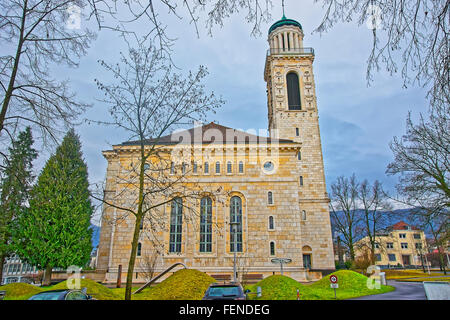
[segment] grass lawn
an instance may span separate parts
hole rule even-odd
[[[297,288],[300,292],[300,300],[334,300],[334,291],[330,286],[329,275],[314,283],[305,285],[299,283],[293,279],[286,276],[276,275],[265,278],[256,284],[251,286],[247,286],[252,292],[256,292],[256,288],[260,286],[262,290],[262,297],[257,299],[255,295],[250,295],[250,299],[271,300],[297,300]],[[338,278],[339,288],[335,290],[337,291],[337,300],[353,298],[361,296],[377,294],[388,292],[395,290],[392,286],[383,286],[379,289],[369,289],[367,286],[367,277],[356,272],[347,270],[341,270],[334,273]]]
[[[445,281],[449,282],[450,281],[450,277],[430,277],[426,278],[418,277],[417,278],[401,279],[398,281],[407,282],[415,282],[432,281]]]
[[[432,276],[444,276],[444,274],[442,273],[431,273],[431,275],[430,275],[426,272],[421,271],[417,270],[391,270],[387,269],[389,270],[383,270],[381,271],[386,273],[386,279],[391,280],[397,280],[409,278],[426,277],[428,278]]]
[[[192,269],[184,269],[178,271],[160,283],[144,290],[138,294],[132,295],[132,300],[200,300],[210,284],[216,282],[215,279],[203,272]],[[298,288],[301,300],[334,300],[334,290],[330,288],[329,275],[312,284],[304,285],[289,277],[279,275],[275,275],[266,278],[254,285],[245,287],[256,293],[256,286],[262,286],[262,297],[258,299],[269,300],[296,300]],[[345,299],[387,292],[395,289],[389,286],[383,286],[379,289],[367,289],[367,277],[356,272],[344,270],[333,273],[339,278],[339,287],[337,291],[337,299]],[[6,290],[5,300],[24,300],[39,292],[50,290],[67,289],[67,282],[63,281],[53,286],[45,287],[38,287],[23,283],[15,283],[2,286],[0,290]],[[123,300],[125,292],[125,288],[112,289],[88,279],[81,279],[81,288],[86,287],[88,294],[99,300]],[[250,299],[257,299],[254,295],[250,295]],[[133,292],[138,288],[134,287]]]

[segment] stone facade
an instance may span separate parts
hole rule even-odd
[[[158,209],[157,215],[163,223],[151,232],[144,221],[140,239],[142,253],[137,258],[134,278],[136,282],[144,282],[145,269],[140,262],[158,247],[159,252],[155,269],[156,273],[162,272],[175,262],[183,262],[186,266],[212,274],[233,274],[233,253],[230,249],[230,199],[236,195],[242,202],[242,252],[237,253],[237,271],[240,275],[257,273],[266,276],[280,272],[280,266],[271,262],[272,258],[289,258],[292,262],[284,266],[284,274],[302,281],[319,278],[323,272],[334,270],[333,247],[325,180],[312,66],[314,55],[312,50],[303,50],[303,32],[299,26],[283,25],[283,19],[269,35],[270,50],[266,60],[265,77],[268,88],[268,108],[270,139],[238,131],[212,123],[199,129],[202,135],[200,143],[192,144],[188,165],[191,170],[194,162],[199,164],[197,174],[190,170],[183,182],[187,187],[196,188],[212,199],[212,244],[210,252],[200,252],[200,219],[198,215],[184,213],[182,225],[182,240],[180,253],[169,253],[171,202]],[[106,282],[116,281],[119,264],[126,270],[131,249],[131,243],[135,219],[124,212],[105,205],[104,209],[97,262],[97,268],[106,271]],[[138,159],[138,146],[125,143],[103,153],[108,162],[105,200],[116,201],[127,187],[123,182],[123,169]],[[289,110],[286,77],[291,72],[298,74],[302,110]],[[219,134],[227,130],[249,139],[240,142],[224,139],[217,143],[204,143],[205,135],[211,130]],[[171,153],[176,146],[162,143],[160,147]],[[201,199],[190,200],[189,207],[199,208]],[[286,41],[289,52],[280,49],[280,41]],[[209,172],[205,173],[204,162],[209,163]],[[220,168],[216,173],[217,162]],[[266,165],[270,162],[272,167]]]

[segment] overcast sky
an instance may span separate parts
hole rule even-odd
[[[311,0],[296,1],[286,0],[286,17],[300,22],[305,33],[304,47],[314,47],[315,53],[314,69],[327,187],[340,175],[349,176],[354,172],[360,179],[381,180],[387,189],[392,191],[397,178],[385,176],[385,168],[393,157],[388,145],[394,135],[402,135],[405,131],[405,122],[408,111],[412,111],[414,118],[426,107],[425,90],[418,88],[402,88],[403,83],[399,74],[390,77],[386,72],[379,72],[370,88],[366,84],[366,63],[371,47],[371,31],[364,25],[358,27],[356,23],[340,24],[322,36],[311,33],[321,21],[325,10]],[[266,53],[268,47],[267,32],[271,24],[282,17],[281,1],[274,1],[275,5],[272,11],[273,22],[262,26],[262,36],[255,38],[250,35],[252,26],[246,23],[242,13],[227,20],[223,28],[215,27],[212,38],[206,34],[206,29],[200,24],[200,38],[197,38],[194,27],[188,24],[187,20],[182,21],[172,18],[167,33],[178,39],[174,48],[173,58],[176,65],[184,72],[197,69],[200,64],[208,68],[207,88],[222,96],[227,103],[208,120],[237,129],[268,129],[266,87],[263,76]],[[108,75],[104,74],[96,60],[103,59],[109,62],[116,62],[119,52],[125,48],[117,36],[110,32],[101,32],[89,51],[88,55],[82,59],[78,69],[63,70],[62,74],[72,80],[73,87],[80,99],[95,105],[84,117],[98,119],[107,116],[106,108],[94,99],[102,97],[94,82],[95,77],[107,82]],[[120,143],[128,139],[124,133],[111,128],[85,124],[77,128],[82,142],[84,155],[88,166],[91,183],[104,179],[106,172],[106,162],[100,151],[110,149],[111,145]],[[42,166],[47,156],[43,153],[37,166]]]

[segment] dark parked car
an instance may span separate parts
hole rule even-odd
[[[86,294],[84,290],[50,290],[52,291],[47,291],[36,294],[29,298],[28,300],[92,300],[92,297]]]
[[[203,300],[246,300],[246,294],[249,290],[244,291],[242,287],[239,283],[235,283],[223,284],[213,283],[215,284],[211,284],[205,293]]]

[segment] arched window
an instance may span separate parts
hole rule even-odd
[[[270,242],[270,255],[273,256],[275,255],[275,244],[272,240],[272,242]]]
[[[306,220],[307,216],[306,212],[304,209],[302,212],[302,220]]]
[[[212,252],[212,201],[210,197],[205,197],[201,199],[200,208],[200,252]]]
[[[137,255],[138,257],[141,256],[142,250],[142,244],[139,242],[137,246]]]
[[[242,161],[240,161],[239,164],[239,173],[243,173],[244,171],[244,165]]]
[[[273,216],[269,216],[269,229],[272,230],[274,229],[274,220]]]
[[[301,102],[300,95],[299,78],[296,72],[291,72],[287,74],[287,84],[288,100],[288,104],[289,110],[301,110]]]
[[[220,162],[216,162],[216,173],[220,173]]]
[[[242,202],[241,197],[233,196],[230,201],[230,252],[242,252]]]
[[[173,199],[171,205],[170,229],[170,233],[169,252],[177,253],[181,252],[182,236],[182,199],[178,197]]]
[[[273,204],[273,194],[270,190],[268,193],[268,203],[269,205]]]

